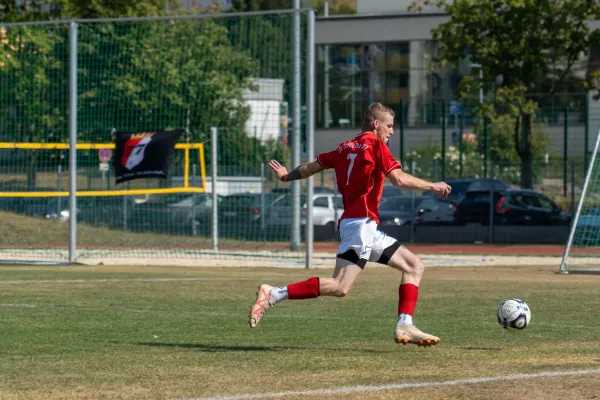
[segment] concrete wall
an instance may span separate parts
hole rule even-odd
[[[406,12],[413,1],[411,0],[357,0],[357,13],[362,14],[400,12]],[[440,10],[436,7],[431,5],[432,6],[423,6],[421,10],[425,11]],[[452,1],[448,2],[452,4]]]
[[[415,14],[413,15],[402,15],[390,16],[380,15],[368,18],[356,16],[318,18],[315,27],[315,40],[316,44],[363,43],[389,41],[431,40],[431,30],[450,19],[445,14]]]

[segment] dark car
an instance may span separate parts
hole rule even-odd
[[[400,197],[411,196],[412,190],[397,187],[391,184],[385,184],[383,190],[382,194],[382,198],[389,197]]]
[[[571,215],[562,211],[562,209],[546,196],[533,190],[515,189],[503,190],[505,191],[494,192],[494,200],[490,203],[490,191],[471,191],[466,193],[464,199],[457,205],[455,223],[460,224],[475,224],[488,225],[490,221],[490,206],[493,210],[494,223],[504,225],[569,225],[571,220]]]
[[[430,197],[421,202],[416,212],[415,219],[415,223],[422,224],[430,224],[434,225],[439,224],[452,224],[455,220],[456,204],[447,198],[439,197]]]
[[[230,237],[249,239],[262,239],[264,235],[265,221],[265,217],[270,206],[278,197],[286,196],[279,193],[242,193],[225,196],[219,204],[218,211],[219,234]]]
[[[134,200],[131,196],[81,196],[76,199],[77,218],[77,222],[97,227],[102,226],[112,229],[127,230],[131,230],[135,215],[135,210],[137,206]],[[45,210],[45,218],[52,220],[65,221],[69,220],[71,214],[68,197],[62,197],[60,198],[49,198]],[[32,209],[32,211],[40,212],[41,210]]]
[[[456,204],[460,203],[460,202],[467,192],[474,191],[492,191],[490,190],[499,191],[510,189],[510,184],[498,179],[478,178],[458,178],[454,179],[447,179],[443,181],[451,186],[451,192],[446,198]],[[423,195],[435,196],[435,193],[426,190]]]
[[[212,216],[212,193],[178,193],[176,194],[169,194],[151,195],[149,199],[136,207],[135,220],[135,229],[141,231],[154,231],[162,233],[177,234],[208,234],[210,231]],[[220,202],[223,196],[217,195],[217,202]]]
[[[132,226],[132,230],[142,232],[151,232],[171,234],[183,233],[181,224],[176,222],[181,214],[181,210],[170,207],[189,197],[190,193],[176,193],[174,194],[150,194],[146,200],[141,202],[136,206],[133,217]]]
[[[403,196],[401,197],[382,197],[382,198],[379,208],[379,218],[380,222],[379,225],[401,225],[410,224],[414,216],[416,211],[422,202],[429,197],[423,196]]]

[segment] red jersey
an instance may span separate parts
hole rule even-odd
[[[343,199],[344,209],[341,219],[348,218],[369,218],[379,224],[378,212],[386,174],[397,168],[401,168],[401,164],[395,160],[385,142],[371,132],[363,132],[352,140],[342,143],[334,150],[326,153],[322,153],[317,156],[317,161],[326,169],[335,169],[337,185]]]

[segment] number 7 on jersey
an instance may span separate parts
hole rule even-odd
[[[351,160],[348,169],[347,176],[347,180],[346,185],[349,185],[349,183],[351,172],[354,166],[355,160],[358,154],[354,153],[355,154],[349,154],[347,155],[347,159]]]

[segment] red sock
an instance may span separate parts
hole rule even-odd
[[[399,290],[398,315],[403,314],[413,315],[415,310],[418,297],[418,293],[419,287],[413,284],[408,283],[400,285]]]
[[[288,299],[292,300],[297,299],[306,299],[315,298],[319,297],[320,293],[319,278],[317,277],[312,277],[308,279],[308,280],[291,284],[287,286],[288,292]]]

